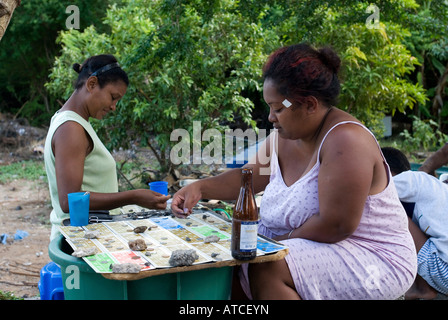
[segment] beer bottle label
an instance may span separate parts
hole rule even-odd
[[[258,221],[241,221],[240,244],[240,249],[242,252],[246,252],[256,250],[257,244],[257,239]]]

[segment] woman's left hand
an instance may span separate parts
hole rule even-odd
[[[166,196],[162,194],[146,189],[137,189],[139,190],[135,190],[137,198],[136,204],[137,204],[145,208],[152,209],[166,209],[167,205],[167,201],[171,198],[171,194]]]

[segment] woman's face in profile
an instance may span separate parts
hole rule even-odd
[[[270,111],[268,119],[281,137],[287,139],[299,139],[304,135],[303,128],[306,127],[306,117],[301,106],[294,108],[292,104],[288,104],[289,100],[284,96],[279,93],[273,81],[269,79],[266,79],[263,88],[263,95],[265,102],[270,106]]]
[[[116,105],[120,99],[124,96],[127,90],[127,85],[123,81],[119,81],[113,82],[106,84],[102,89],[98,83],[96,77],[93,77],[88,79],[87,85],[90,95],[88,98],[88,108],[90,117],[100,120],[111,111],[115,111]],[[94,83],[89,84],[90,79],[95,80],[96,84]]]

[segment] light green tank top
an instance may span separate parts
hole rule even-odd
[[[83,180],[81,190],[86,191],[104,193],[109,193],[118,192],[118,185],[115,160],[100,140],[89,122],[73,111],[58,112],[52,117],[50,127],[47,134],[45,145],[44,157],[46,170],[49,186],[50,195],[53,209],[50,215],[50,221],[52,225],[51,240],[59,234],[58,228],[64,219],[69,218],[69,214],[64,213],[60,207],[55,168],[55,157],[52,150],[51,143],[54,133],[61,125],[67,121],[74,121],[82,125],[85,130],[89,135],[93,142],[93,148],[89,155],[85,158]]]

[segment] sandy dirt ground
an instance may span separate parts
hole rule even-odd
[[[38,287],[40,276],[40,269],[51,261],[48,255],[48,247],[51,228],[49,222],[49,217],[51,209],[47,182],[38,180],[36,181],[16,180],[6,184],[0,184],[0,235],[9,234],[5,245],[0,243],[0,292],[12,292],[17,297],[32,299],[38,299],[40,295]],[[12,240],[18,229],[28,232],[28,236],[20,240]]]

